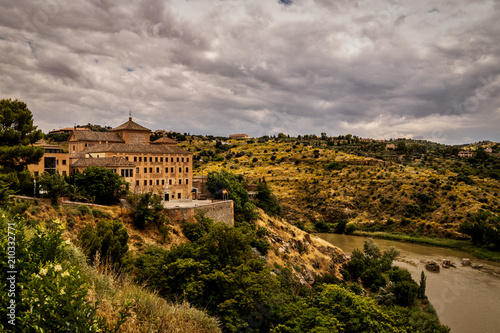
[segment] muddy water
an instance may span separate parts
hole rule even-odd
[[[488,333],[500,333],[500,264],[477,259],[467,253],[454,250],[376,239],[374,240],[382,250],[394,245],[402,254],[394,264],[409,270],[415,281],[420,281],[420,275],[423,270],[427,277],[426,293],[430,301],[434,306],[442,324],[448,325],[453,333],[471,333],[475,332]],[[318,234],[319,237],[342,249],[346,253],[351,253],[354,248],[363,249],[364,237],[330,234]],[[457,264],[457,268],[441,269],[439,273],[433,273],[425,270],[425,261],[432,260],[441,263],[443,259],[449,259]],[[473,264],[483,264],[483,268],[479,270],[461,266],[460,263],[462,258],[470,258]]]

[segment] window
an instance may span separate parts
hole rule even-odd
[[[137,156],[134,156],[134,162],[137,162]]]
[[[183,168],[179,167],[179,173],[182,173],[182,169]]]
[[[158,166],[156,169],[157,174],[158,173],[160,173],[160,169]]]
[[[84,146],[87,147],[88,147],[88,144],[86,142]]]
[[[169,167],[165,168],[165,173],[168,173],[168,168]]]
[[[155,162],[158,162],[158,157],[155,157]]]
[[[179,162],[179,157],[177,157],[177,162]]]
[[[156,180],[156,185],[159,185],[159,180]]]
[[[187,180],[186,178],[186,184],[190,183],[189,182],[188,178]]]
[[[172,185],[172,179],[169,179],[169,185]]]
[[[189,158],[187,158],[187,162],[189,162]]]
[[[139,162],[142,162],[142,157],[139,157]]]
[[[151,166],[149,169],[150,174],[151,173],[153,173],[153,169]]]
[[[163,157],[160,157],[160,161],[162,164],[163,161]]]
[[[136,180],[136,186],[139,186],[139,180]]]
[[[174,172],[174,168],[172,166],[171,168],[171,172],[173,173]]]
[[[181,199],[181,193],[178,193],[178,199]]]
[[[150,179],[149,183],[152,187],[153,184],[153,181],[151,180]]]
[[[75,145],[72,146],[73,149],[72,149],[74,153],[75,149]]]
[[[182,180],[180,178],[179,180],[179,185],[183,184],[182,183]]]
[[[181,161],[184,162],[184,158],[182,158]]]
[[[174,158],[172,156],[171,158],[171,162],[174,162]]]
[[[139,173],[139,168],[136,168],[136,173]]]
[[[148,168],[144,167],[144,173],[147,173],[147,169]]]
[[[147,186],[147,180],[144,180],[144,186]]]
[[[66,165],[66,160],[62,160],[62,165]]]
[[[129,158],[127,155],[125,158],[128,162]]]
[[[187,167],[186,166],[186,171],[184,172],[188,173],[189,172],[189,168]]]
[[[132,177],[133,175],[133,169],[122,169],[121,172],[122,177]]]
[[[149,162],[152,162],[153,158],[151,156],[149,159]]]
[[[162,185],[165,185],[165,181],[166,180],[162,179]]]

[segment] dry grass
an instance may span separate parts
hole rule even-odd
[[[128,276],[119,274],[112,270],[110,265],[97,259],[93,268],[85,264],[85,258],[78,248],[73,247],[72,261],[78,264],[83,270],[89,285],[88,301],[98,302],[98,309],[97,313],[101,318],[105,318],[107,323],[111,326],[120,319],[120,312],[129,315],[118,331],[126,333],[147,332],[206,333],[221,332],[218,320],[184,302],[179,304],[172,304],[155,293],[133,283]]]

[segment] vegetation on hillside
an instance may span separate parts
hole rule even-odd
[[[331,139],[326,134],[319,137],[310,135],[291,138],[285,135],[280,137],[265,137],[243,141],[194,136],[180,144],[194,153],[198,173],[225,170],[242,175],[246,183],[257,183],[264,177],[268,186],[273,190],[282,208],[281,216],[302,229],[312,232],[355,232],[355,230],[410,235],[414,237],[433,237],[469,241],[472,237],[469,225],[481,210],[490,217],[485,220],[488,237],[481,237],[474,243],[494,250],[499,229],[496,222],[500,212],[500,181],[497,174],[500,170],[500,160],[495,153],[500,149],[498,144],[485,142],[463,147],[448,146],[421,140],[398,140],[382,142],[361,139],[354,136],[341,136]],[[461,158],[456,154],[463,149],[473,150],[473,158]],[[492,148],[493,154],[486,153],[484,148]],[[393,143],[395,148],[386,148]]]

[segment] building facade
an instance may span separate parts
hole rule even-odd
[[[41,160],[36,164],[28,165],[28,170],[35,175],[39,175],[45,172],[53,173],[57,172],[62,175],[69,175],[70,171],[70,163],[69,154],[62,148],[58,146],[49,144],[43,140],[38,140],[34,145],[44,148],[45,152]]]
[[[134,122],[130,116],[129,121],[113,129],[109,132],[84,131],[74,130],[68,139],[68,147],[69,153],[63,153],[62,148],[42,142],[38,144],[45,148],[45,154],[39,164],[28,166],[33,173],[58,172],[63,175],[67,175],[71,172],[81,172],[90,166],[105,167],[122,176],[130,184],[129,189],[135,194],[142,194],[150,192],[161,195],[166,201],[192,198],[192,174],[193,156],[190,151],[178,147],[176,141],[164,137],[150,143],[150,130]]]

